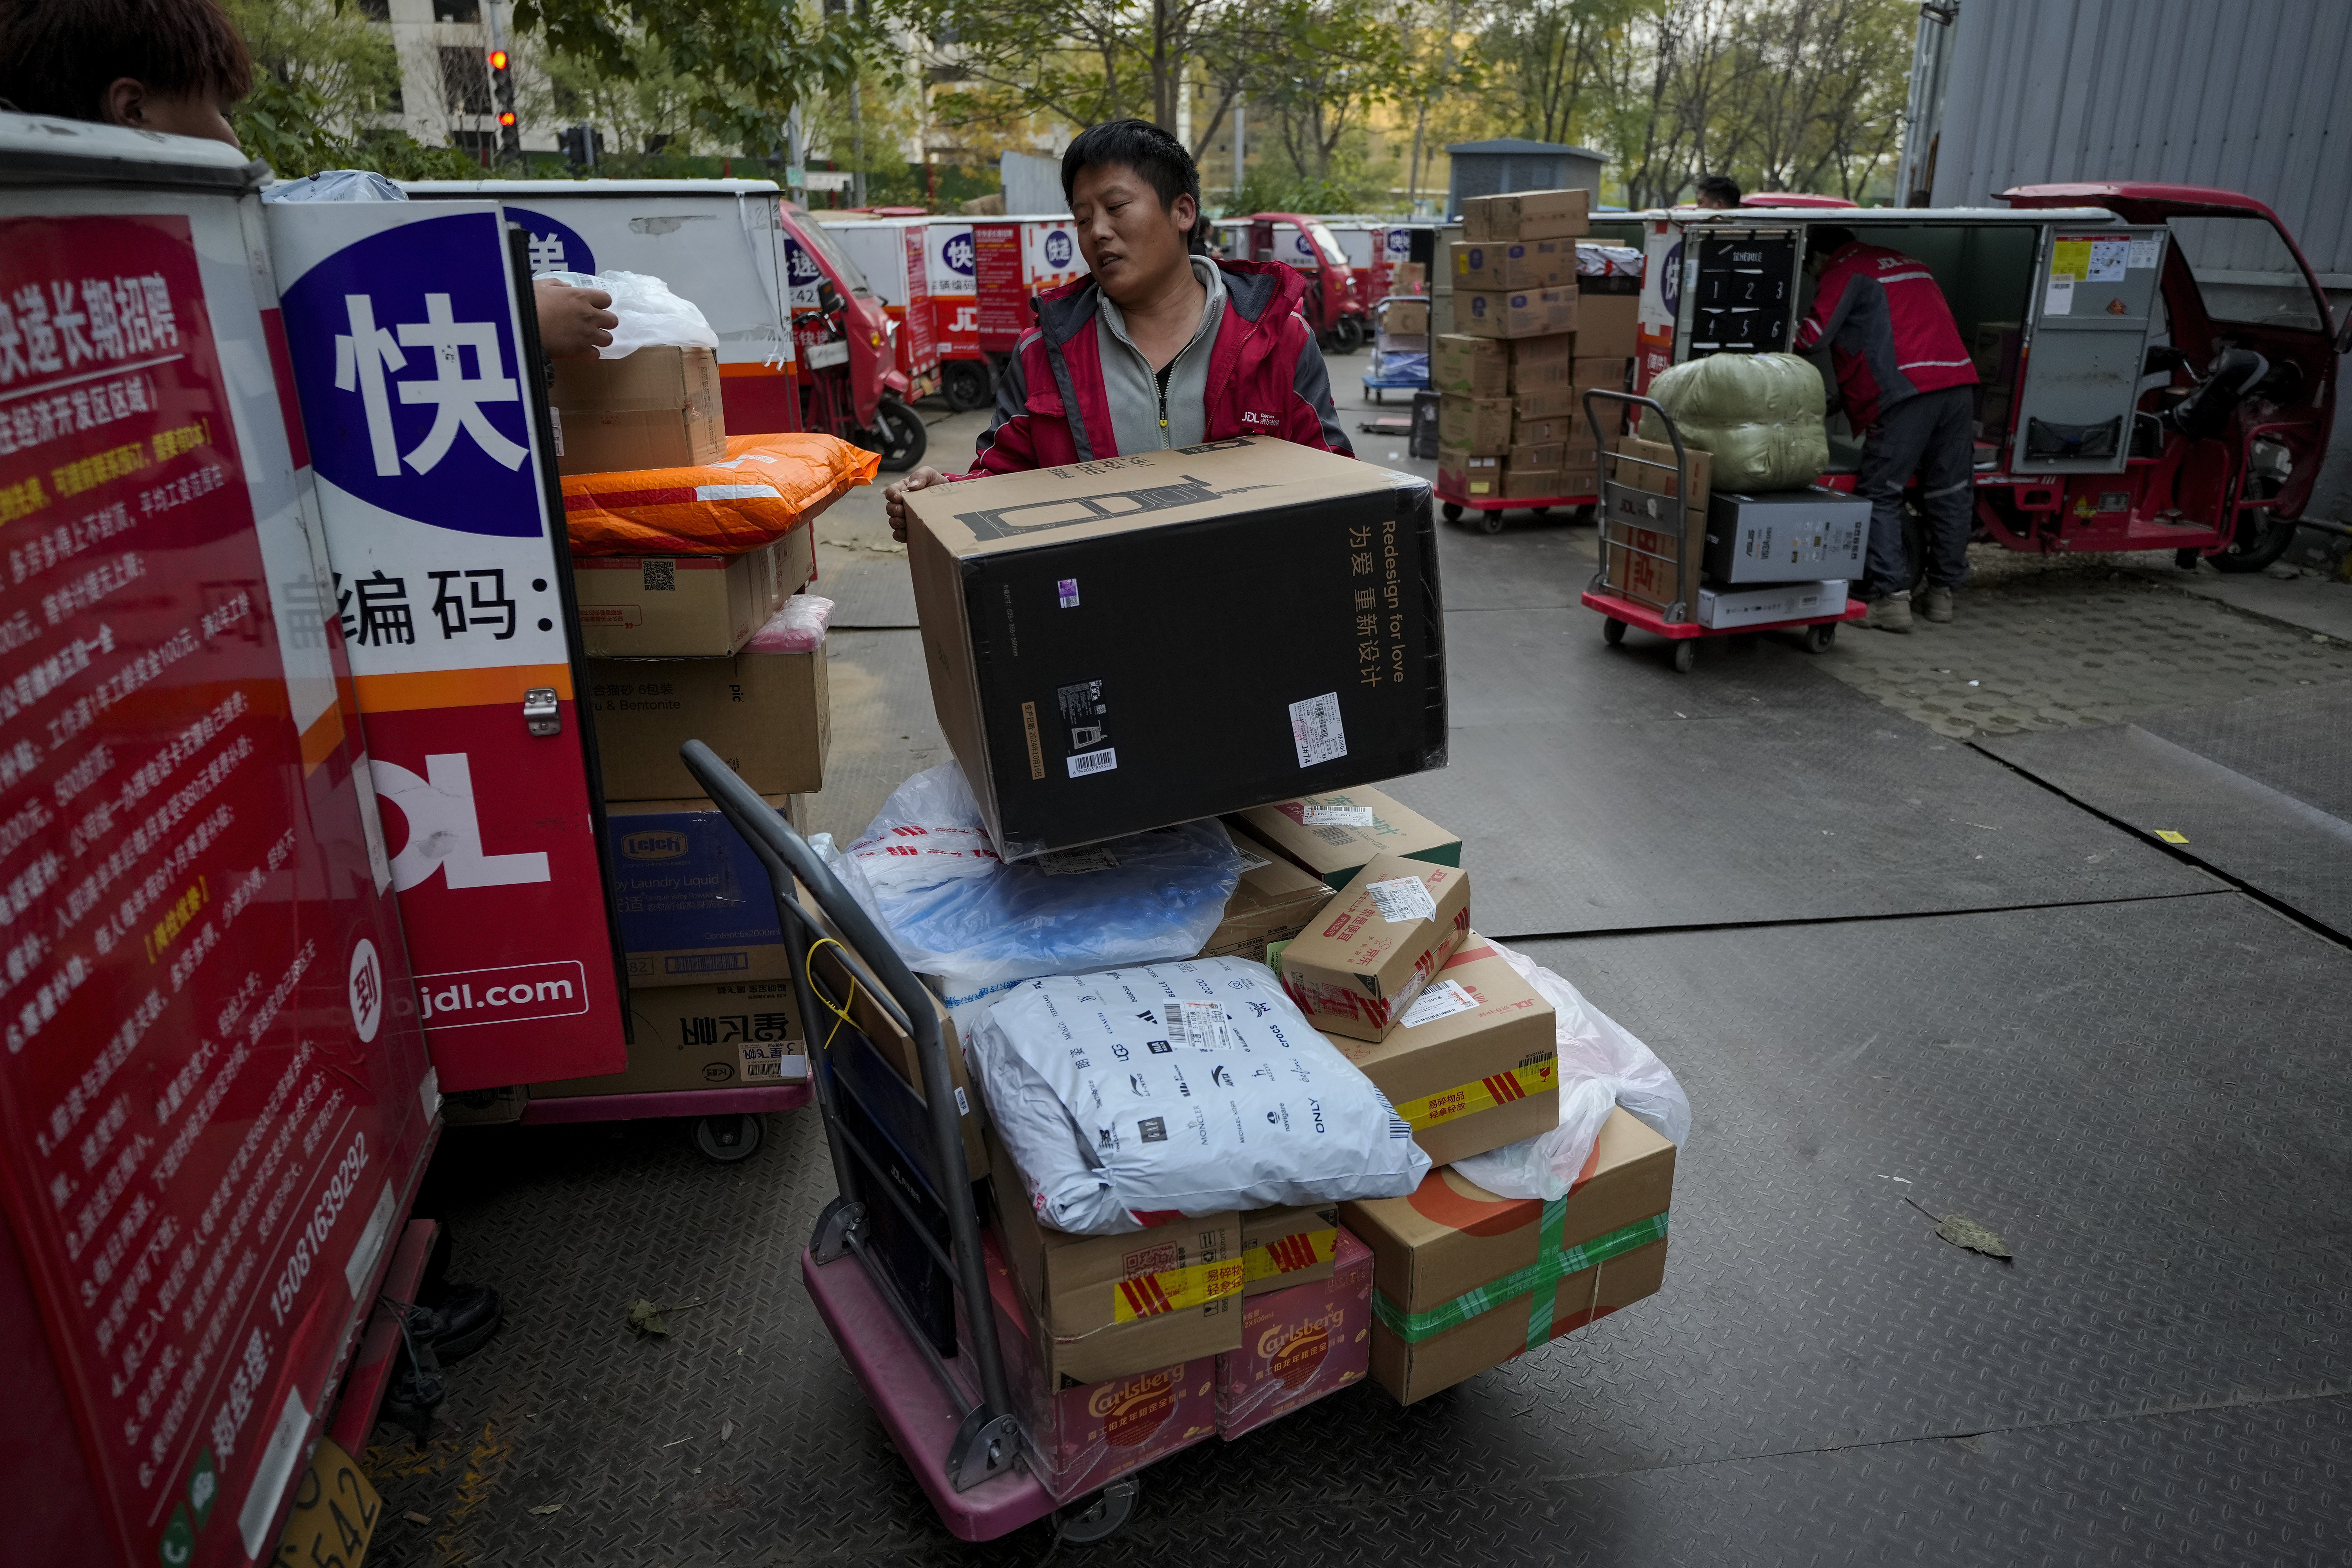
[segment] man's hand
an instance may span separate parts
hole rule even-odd
[[[611,296],[604,290],[579,288],[543,279],[535,285],[534,292],[543,351],[551,360],[596,358],[601,348],[613,342],[612,330],[619,325],[618,316],[610,310]]]
[[[904,498],[908,492],[924,489],[945,481],[945,476],[938,469],[928,465],[918,468],[885,492],[886,506],[894,542],[905,543],[908,537],[908,517]]]

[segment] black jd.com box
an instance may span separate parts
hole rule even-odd
[[[1447,735],[1441,610],[1430,489],[1425,480],[1268,437],[1246,437],[939,486],[908,495],[913,582],[936,712],[1003,851],[1013,859],[1320,791],[1335,790],[1444,765]]]

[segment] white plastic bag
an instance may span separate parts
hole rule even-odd
[[[1555,1129],[1519,1142],[1454,1162],[1454,1170],[1500,1196],[1547,1201],[1563,1197],[1581,1172],[1612,1108],[1620,1105],[1679,1147],[1686,1142],[1692,1119],[1687,1099],[1672,1071],[1641,1041],[1584,999],[1566,979],[1491,940],[1488,944],[1555,1007],[1559,1079],[1559,1116]]]
[[[261,198],[266,203],[305,202],[385,202],[408,200],[405,192],[381,174],[367,170],[341,169],[322,171],[291,180],[279,180],[262,188]]]
[[[1040,1221],[1068,1233],[1105,1235],[1138,1230],[1157,1216],[1409,1194],[1431,1165],[1380,1089],[1309,1025],[1263,963],[1221,958],[1027,981],[993,1002],[971,1041],[993,1125],[1021,1170]]]
[[[796,593],[789,597],[776,615],[760,627],[744,645],[744,651],[772,654],[810,652],[822,645],[835,604],[828,598]]]
[[[823,835],[811,841],[917,973],[936,977],[960,1029],[971,1028],[970,1008],[1022,980],[1189,958],[1202,949],[1221,921],[1238,879],[1240,860],[1222,826],[1210,819],[1006,865],[985,831],[978,805],[959,766],[952,762],[914,775],[894,791],[864,833],[843,852]]]
[[[551,280],[579,288],[604,289],[612,296],[611,309],[620,321],[612,333],[613,342],[598,350],[601,358],[619,359],[645,346],[698,347],[716,351],[719,341],[699,307],[674,293],[661,278],[619,270],[592,274],[553,270],[537,275],[535,281]]]

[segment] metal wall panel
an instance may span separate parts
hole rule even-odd
[[[2352,288],[2352,6],[2340,0],[1964,0],[1952,34],[1932,197],[1936,205],[1988,205],[1993,194],[2014,184],[2073,180],[2136,179],[2222,186],[2255,196],[2277,209],[2327,288]]]

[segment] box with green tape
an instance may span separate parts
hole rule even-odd
[[[1381,855],[1396,855],[1449,867],[1461,866],[1462,839],[1378,790],[1361,786],[1348,791],[1307,796],[1258,807],[1227,817],[1228,826],[1242,827],[1297,866],[1318,876],[1333,891],[1345,887],[1368,862]]]
[[[1651,1294],[1662,1288],[1675,1150],[1672,1143],[1620,1109],[1604,1124],[1582,1176],[1565,1197],[1549,1203],[1502,1198],[1439,1166],[1410,1196],[1344,1204],[1340,1221],[1375,1254],[1372,1377],[1402,1403],[1411,1404]]]

